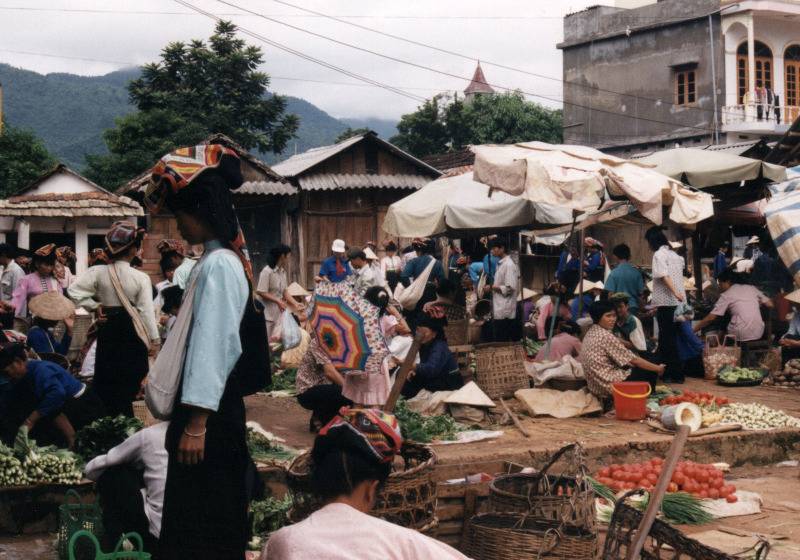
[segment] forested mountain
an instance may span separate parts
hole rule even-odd
[[[88,77],[69,74],[41,74],[0,63],[0,79],[4,92],[4,112],[6,121],[14,126],[31,129],[40,137],[51,152],[69,166],[81,171],[85,164],[85,154],[107,153],[102,136],[104,130],[113,126],[115,118],[134,110],[128,102],[127,82],[138,76],[139,70],[134,68],[121,70],[101,76]],[[353,128],[370,127],[386,140],[396,132],[393,122],[381,119],[337,119],[301,98],[287,97],[287,111],[299,115],[300,125],[296,138],[291,141],[282,155],[266,154],[262,156],[268,163],[277,162],[295,153],[330,143],[349,126]]]

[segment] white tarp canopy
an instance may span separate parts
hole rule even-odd
[[[656,171],[648,164],[618,158],[584,146],[546,144],[540,141],[510,145],[484,145],[471,147],[475,154],[474,179],[511,195],[524,198],[538,204],[544,203],[589,213],[600,209],[604,202],[613,199],[630,201],[643,216],[655,224],[662,223],[662,206],[670,206],[670,220],[679,224],[694,224],[713,215],[712,196],[688,188],[678,181]]]
[[[635,161],[651,164],[655,170],[676,180],[684,180],[693,187],[703,188],[764,178],[774,182],[787,180],[786,167],[724,152],[687,148],[676,148],[657,152]]]

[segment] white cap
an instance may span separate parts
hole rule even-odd
[[[343,240],[339,239],[335,239],[332,244],[331,250],[334,252],[339,253],[344,253],[346,250],[345,242]]]

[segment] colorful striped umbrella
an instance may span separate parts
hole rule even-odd
[[[337,282],[321,282],[316,288],[312,305],[311,324],[322,349],[328,356],[336,369],[345,372],[355,372],[378,373],[383,359],[389,352],[379,326],[378,309],[357,293],[352,281]]]

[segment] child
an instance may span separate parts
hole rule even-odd
[[[57,443],[66,443],[69,448],[73,447],[76,430],[105,415],[103,404],[90,387],[75,379],[69,372],[52,362],[28,359],[23,344],[11,343],[0,348],[0,369],[15,385],[26,384],[30,389],[34,397],[33,411],[28,407],[14,407],[19,420],[25,418],[19,430],[32,431],[39,426],[37,438],[40,444]],[[46,441],[48,428],[58,433],[51,436],[54,441]]]
[[[163,290],[161,295],[163,300],[162,311],[167,317],[165,325],[165,330],[163,338],[166,339],[176,320],[180,308],[184,293],[184,290],[177,286],[169,286]]]

